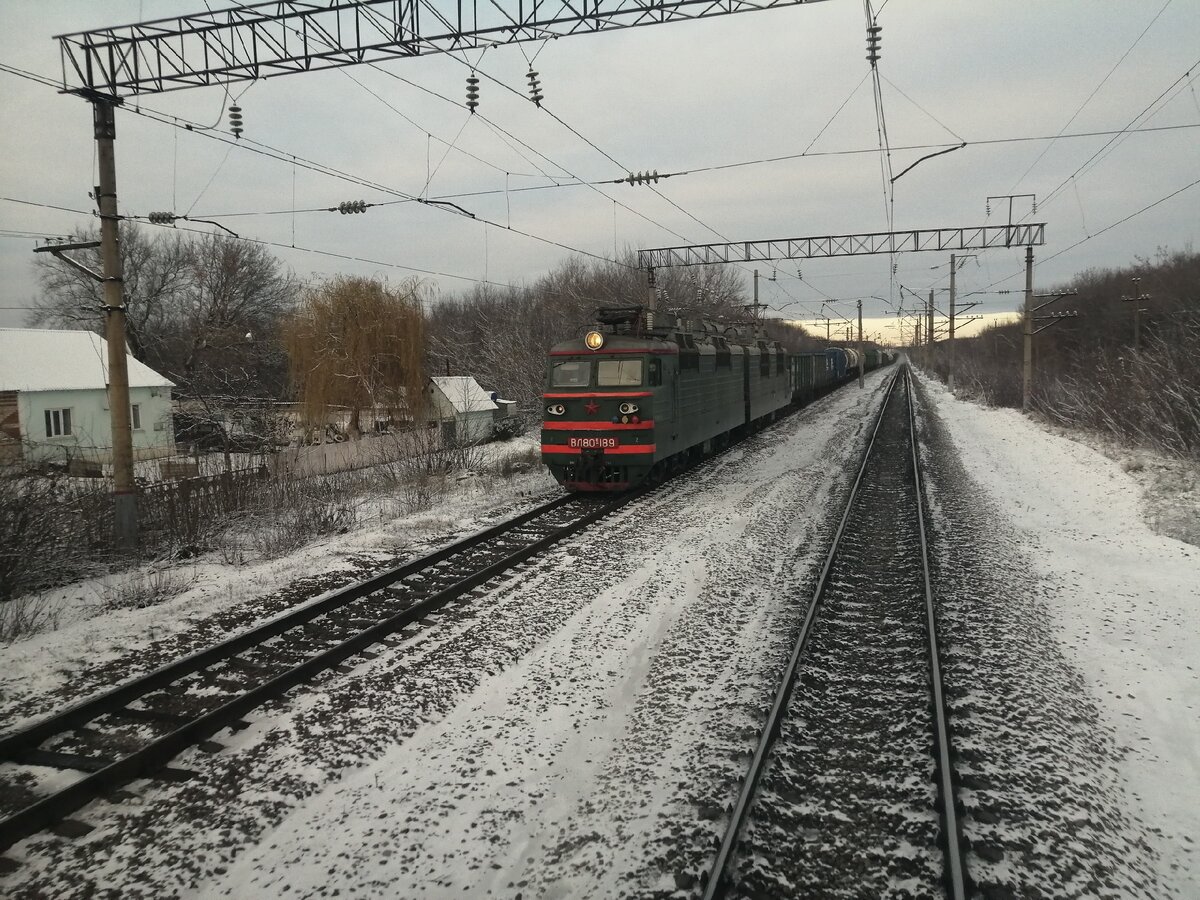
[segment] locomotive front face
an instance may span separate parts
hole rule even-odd
[[[556,479],[568,489],[587,491],[615,491],[627,489],[642,480],[653,465],[656,451],[653,413],[655,389],[661,383],[662,361],[640,341],[606,341],[598,332],[591,332],[586,339],[557,347],[550,354],[548,385],[544,395],[544,417],[542,435],[542,457]]]

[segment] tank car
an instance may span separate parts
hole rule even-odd
[[[605,308],[596,312],[599,325],[581,338],[554,345],[549,354],[541,446],[543,460],[557,480],[571,491],[620,491],[673,472],[691,460],[721,446],[756,424],[773,419],[792,400],[787,355],[779,344],[719,334],[712,328],[686,329],[669,316],[657,327],[649,327],[643,307]]]
[[[835,347],[824,350],[830,362],[830,376],[833,382],[839,382],[847,377],[848,371],[847,353],[844,349]]]

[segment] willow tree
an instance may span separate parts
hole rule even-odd
[[[332,409],[348,410],[350,435],[360,436],[362,411],[385,412],[392,418],[418,418],[424,383],[423,367],[424,323],[418,285],[414,280],[397,287],[366,278],[337,276],[307,290],[297,311],[284,324],[284,338],[293,388],[300,403],[304,425],[324,428]]]

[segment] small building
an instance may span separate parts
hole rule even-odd
[[[111,462],[112,437],[108,393],[106,340],[89,331],[0,328],[0,460],[61,463],[73,467]],[[175,453],[171,413],[173,383],[127,354],[134,458],[146,460]]]
[[[443,440],[452,443],[469,443],[489,439],[492,435],[492,428],[498,408],[491,395],[486,391],[471,376],[444,376],[431,378],[427,390],[431,420],[441,426]]]

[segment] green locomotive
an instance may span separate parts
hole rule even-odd
[[[666,476],[695,458],[732,441],[753,424],[773,418],[791,402],[787,355],[781,346],[763,341],[740,342],[709,330],[694,332],[681,329],[672,319],[660,327],[648,328],[643,307],[598,310],[601,327],[578,339],[555,345],[550,352],[542,442],[542,457],[558,481],[571,490],[620,491],[637,484],[649,476]]]
[[[844,350],[839,377],[831,351],[789,355],[779,343],[734,337],[704,325],[698,330],[683,329],[674,317],[648,328],[644,307],[598,309],[600,327],[577,339],[555,345],[550,351],[541,445],[542,457],[556,479],[571,491],[622,491],[650,478],[666,477],[695,459],[722,447],[775,418],[795,400],[806,401],[857,373],[848,371]],[[873,351],[872,368],[882,362],[883,353]]]

